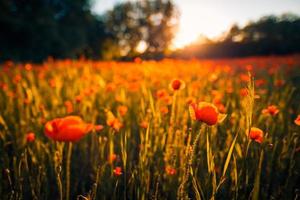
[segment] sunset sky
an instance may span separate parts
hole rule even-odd
[[[300,15],[300,0],[174,0],[173,2],[177,5],[181,13],[179,29],[173,42],[173,47],[178,48],[182,47],[196,40],[200,35],[204,35],[210,38],[214,38],[221,35],[225,31],[233,24],[236,23],[241,26],[246,24],[250,20],[256,20],[262,16],[272,14],[280,14],[290,12]],[[127,1],[125,0],[94,0],[93,13],[101,14],[110,9],[117,3]]]

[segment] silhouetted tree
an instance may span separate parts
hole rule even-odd
[[[82,54],[98,57],[101,55],[101,41],[105,38],[104,27],[103,23],[95,16],[91,14],[89,0],[1,0],[0,3],[0,60],[8,59],[40,61],[51,55],[56,58],[75,57]]]

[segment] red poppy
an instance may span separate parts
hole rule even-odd
[[[35,134],[32,132],[31,132],[27,134],[26,137],[26,141],[29,142],[33,142],[35,139]]]
[[[71,101],[65,101],[64,105],[65,105],[66,110],[67,114],[69,114],[73,112],[73,105]]]
[[[125,106],[121,105],[120,107],[119,105],[117,109],[118,111],[121,116],[125,116],[128,110],[127,106]]]
[[[219,112],[216,106],[210,103],[204,102],[199,102],[198,104],[194,103],[189,106],[189,108],[190,114],[192,119],[195,120],[206,123],[208,125],[214,125],[223,121],[226,117],[226,115],[224,114],[219,113]]]
[[[276,116],[274,115],[278,114],[279,110],[277,107],[278,106],[272,105],[269,106],[265,109],[262,110],[262,113],[266,115]]]
[[[143,121],[139,124],[141,128],[147,129],[148,127],[148,122],[147,121]]]
[[[71,142],[80,140],[83,137],[95,127],[91,124],[86,123],[78,116],[66,116],[68,117],[61,118],[57,118],[50,121],[45,124],[45,132],[46,136],[56,141],[63,141],[67,142],[69,141]]]
[[[166,166],[165,170],[168,175],[175,175],[176,173],[176,169],[170,166]]]
[[[171,90],[175,90],[174,91],[183,89],[185,87],[185,83],[181,80],[177,79],[175,79],[172,81],[171,82],[169,86]]]
[[[251,127],[249,135],[250,139],[251,139],[259,143],[262,143],[263,139],[263,131],[260,129],[255,127]]]
[[[117,167],[113,170],[114,174],[114,175],[118,176],[122,175],[122,168],[121,167]]]
[[[294,121],[295,124],[299,126],[300,126],[300,115],[298,115],[296,119]]]

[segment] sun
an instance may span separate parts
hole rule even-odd
[[[178,33],[176,35],[173,41],[172,46],[173,49],[177,49],[185,47],[185,46],[190,44],[197,40],[198,36],[199,38],[199,33],[194,33],[196,32],[189,31],[186,29],[180,29]]]

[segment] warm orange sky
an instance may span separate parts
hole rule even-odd
[[[236,23],[240,25],[245,25],[250,20],[256,20],[260,17],[265,15],[276,14],[276,15],[288,12],[292,12],[299,15],[300,13],[300,0],[174,0],[173,2],[177,5],[181,13],[180,20],[179,29],[173,42],[173,48],[179,48],[196,40],[201,34],[211,38],[219,36],[225,31],[229,29],[232,24]],[[112,8],[115,3],[127,1],[125,0],[94,0],[95,3],[93,8],[93,12],[101,14],[107,10]]]

